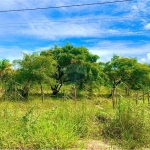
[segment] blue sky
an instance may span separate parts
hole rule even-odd
[[[112,4],[78,7],[56,9],[52,9],[31,11],[0,13],[0,59],[9,59],[10,61],[21,58],[23,53],[31,53],[36,51],[45,50],[52,47],[55,44],[62,46],[69,42],[75,46],[84,46],[88,48],[90,52],[99,55],[101,61],[109,61],[113,54],[117,54],[121,56],[130,57],[135,57],[141,62],[146,63],[150,63],[150,0],[134,0],[132,1]],[[0,10],[19,9],[33,8],[40,7],[57,6],[79,4],[89,3],[104,2],[112,2],[116,0],[77,0],[75,1],[67,0],[6,0],[0,0]]]

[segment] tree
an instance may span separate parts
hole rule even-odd
[[[136,90],[138,90],[143,89],[149,87],[150,83],[150,67],[146,64],[142,64],[138,62],[137,62],[134,67],[134,69],[131,76],[132,79],[130,83],[130,88]]]
[[[112,61],[107,62],[105,65],[105,66],[104,70],[109,79],[109,80],[112,85],[113,91],[120,83],[129,81],[131,80],[131,76],[133,71],[135,67],[135,65],[137,62],[138,61],[134,58],[128,58],[122,57],[115,55],[114,55],[112,59],[110,60]]]
[[[99,72],[98,68],[95,67],[99,65],[95,65],[97,60],[98,60],[99,56],[91,54],[86,47],[75,47],[72,45],[68,43],[65,46],[61,47],[54,46],[54,48],[50,49],[51,50],[41,52],[41,55],[48,56],[54,56],[54,57],[57,62],[57,67],[56,71],[53,75],[53,79],[55,80],[55,84],[51,85],[51,90],[53,91],[53,95],[57,95],[57,94],[60,90],[63,84],[67,82],[73,82],[79,80],[80,80],[82,84],[83,82],[88,81],[89,77],[94,76],[96,76],[92,79],[96,80],[98,77],[98,72]]]
[[[122,57],[115,55],[114,55],[112,59],[108,62],[105,64],[104,71],[106,74],[112,87],[111,93],[113,102],[113,108],[114,106],[114,93],[117,86],[122,83],[125,83],[129,88],[134,89],[141,89],[141,87],[145,86],[148,82],[150,78],[149,79],[150,75],[149,73],[150,71],[148,65],[139,63],[137,61],[135,58],[128,58]]]
[[[24,55],[23,60],[15,60],[13,64],[17,66],[17,69],[15,75],[15,81],[16,81],[24,86],[22,87],[21,91],[22,97],[24,97],[26,99],[28,98],[28,94],[34,82],[35,83],[41,84],[44,82],[48,83],[52,82],[51,77],[54,71],[55,71],[55,67],[56,63],[52,57],[50,56],[46,57],[44,56],[40,56],[36,53],[31,54],[33,55],[25,54]]]
[[[114,94],[116,87],[123,82],[125,83],[129,83],[127,82],[131,81],[132,77],[131,76],[133,72],[135,64],[137,63],[137,60],[134,58],[128,58],[122,57],[115,55],[114,55],[112,59],[110,60],[112,61],[107,62],[105,65],[104,71],[106,74],[108,78],[110,83],[112,86],[111,93],[113,105],[113,109],[115,107]]]
[[[2,83],[5,79],[6,81],[6,79],[11,72],[12,72],[12,67],[11,69],[12,64],[7,60],[5,59],[1,60],[0,61],[0,75],[1,81]]]

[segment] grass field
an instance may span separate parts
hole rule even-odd
[[[65,100],[54,98],[45,99],[43,104],[40,99],[36,99],[28,102],[18,101],[13,102],[9,101],[1,101],[0,104],[0,148],[2,149],[6,148],[11,149],[26,149],[24,148],[36,149],[40,148],[63,149],[79,148],[83,149],[86,145],[83,142],[89,139],[96,140],[102,140],[104,139],[123,148],[131,149],[138,148],[150,148],[150,107],[145,104],[140,103],[136,106],[134,102],[127,100],[119,100],[118,104],[116,109],[112,109],[111,99],[99,97],[88,100],[80,100],[76,102],[72,100]]]

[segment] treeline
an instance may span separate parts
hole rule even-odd
[[[0,60],[0,75],[2,88],[2,97],[5,97],[7,95],[14,95],[14,100],[16,95],[15,91],[19,91],[20,98],[24,99],[28,99],[29,92],[35,84],[39,84],[41,91],[42,96],[43,94],[43,85],[47,85],[52,92],[53,95],[57,95],[63,85],[67,85],[75,83],[77,88],[82,89],[87,85],[92,92],[94,88],[98,88],[101,86],[111,86],[111,95],[113,96],[116,88],[121,84],[125,85],[126,89],[139,90],[144,89],[149,90],[150,80],[150,66],[147,64],[142,64],[138,62],[136,58],[130,58],[122,57],[114,55],[110,61],[105,63],[99,61],[99,56],[90,53],[86,47],[75,47],[71,44],[67,44],[62,47],[55,46],[48,50],[42,51],[39,53],[28,54],[24,54],[23,59],[19,60],[14,60],[12,64],[7,60]]]

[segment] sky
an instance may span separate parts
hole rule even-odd
[[[150,63],[150,0],[133,0],[131,1],[122,2],[107,4],[95,5],[91,6],[75,7],[55,9],[38,10],[34,11],[0,12],[0,59],[9,59],[11,62],[15,59],[21,59],[24,53],[31,53],[39,51],[46,50],[53,47],[54,45],[63,46],[68,42],[77,47],[84,46],[88,48],[91,53],[96,54],[100,56],[100,61],[109,61],[114,54],[119,55],[125,57],[135,57],[139,62],[144,63]],[[0,11],[7,10],[17,9],[37,8],[53,6],[60,6],[84,4],[109,2],[113,2],[116,0],[78,0],[74,1],[68,0],[0,0]]]

